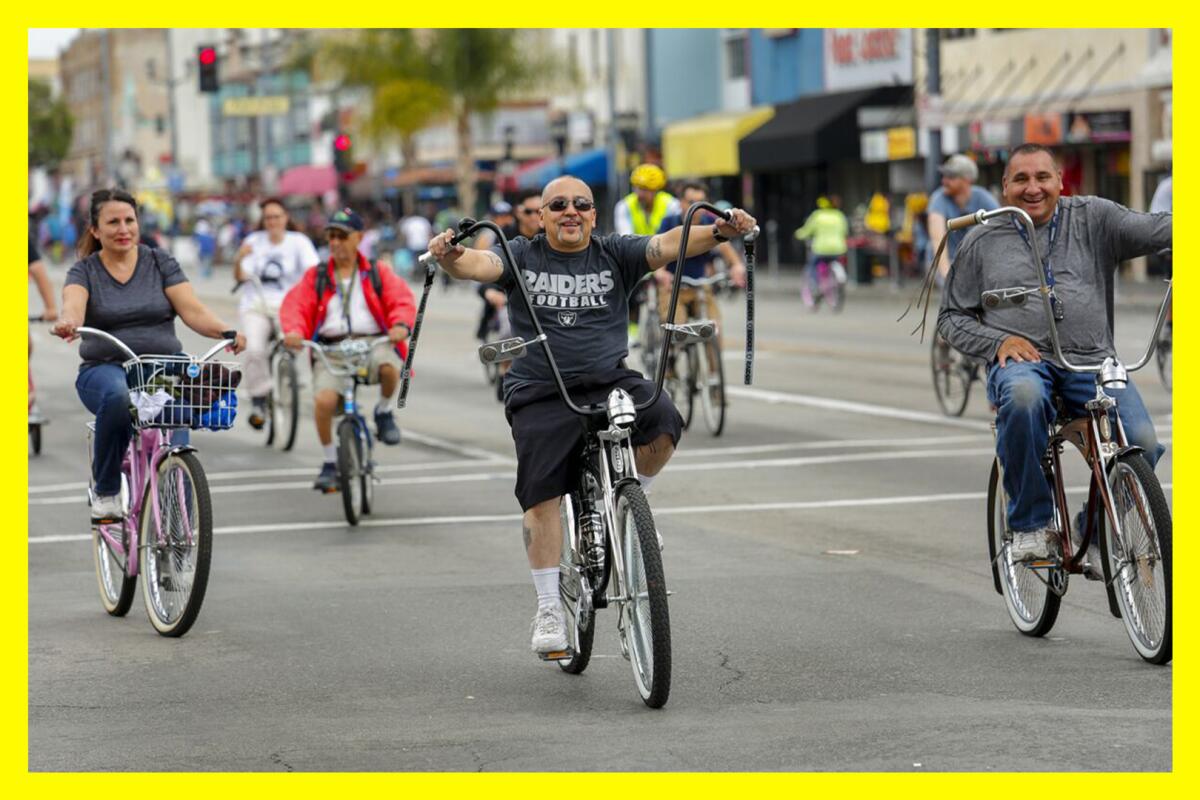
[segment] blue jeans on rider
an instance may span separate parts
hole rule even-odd
[[[1049,427],[1056,415],[1051,392],[1062,396],[1068,416],[1073,417],[1085,414],[1085,403],[1096,396],[1095,375],[1088,373],[1074,373],[1044,360],[1037,362],[1010,362],[1002,369],[996,361],[988,368],[987,395],[991,404],[997,408],[997,454],[1002,465],[1004,490],[1008,496],[1007,517],[1010,531],[1029,531],[1049,526],[1053,515],[1052,490],[1044,475],[1041,459],[1049,440]],[[1140,447],[1153,468],[1165,450],[1158,440],[1152,421],[1134,384],[1130,381],[1125,389],[1105,389],[1106,393],[1118,401],[1118,413],[1130,444]]]
[[[76,385],[77,394],[86,408],[96,415],[92,467],[94,490],[98,495],[114,495],[120,493],[122,460],[133,433],[128,386],[124,367],[114,363],[102,363],[82,369],[77,376]],[[171,441],[173,445],[186,445],[189,441],[189,431],[185,429],[172,430]]]

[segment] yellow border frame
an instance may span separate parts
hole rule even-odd
[[[810,792],[818,794],[892,792],[925,797],[1011,789],[1049,793],[1134,791],[1149,796],[1182,794],[1195,775],[1194,679],[1190,670],[1198,581],[1187,578],[1188,570],[1177,568],[1175,669],[1183,665],[1174,700],[1174,773],[1153,775],[953,774],[945,775],[799,774],[610,774],[573,782],[540,774],[272,775],[242,774],[132,775],[28,774],[28,617],[27,504],[27,462],[19,462],[19,370],[4,371],[0,436],[5,454],[0,506],[22,511],[6,537],[0,591],[7,599],[0,606],[22,612],[3,615],[3,640],[9,642],[3,680],[4,740],[0,773],[12,796],[82,796],[97,789],[125,794],[166,789],[174,797],[206,797],[211,793],[312,795],[351,792],[409,791],[419,795],[448,794],[524,796],[534,790],[553,795],[631,790],[648,797]],[[580,21],[602,26],[713,26],[780,27],[801,22],[810,27],[951,26],[958,16],[986,17],[1011,25],[1014,16],[1043,25],[1070,27],[1091,21],[1120,22],[1129,27],[1175,27],[1175,58],[1174,125],[1177,142],[1190,143],[1191,124],[1196,117],[1190,81],[1196,74],[1196,51],[1191,50],[1191,13],[1177,8],[1136,8],[1110,0],[1031,6],[991,5],[972,15],[926,5],[905,5],[868,0],[849,10],[823,11],[798,3],[769,0],[756,8],[722,3],[689,6],[682,14],[669,4],[614,0],[598,7],[581,3],[514,4],[468,0],[413,13],[400,13],[406,4],[387,4],[372,0],[347,8],[304,0],[253,7],[223,0],[187,8],[153,3],[115,6],[66,0],[37,13],[21,7],[0,35],[0,72],[5,96],[18,117],[0,131],[10,156],[4,163],[4,219],[17,220],[28,195],[19,155],[28,145],[18,125],[28,112],[21,77],[27,75],[27,29],[90,22],[96,27],[169,27],[208,26],[219,20],[246,27],[279,25],[344,27],[361,18],[376,26],[526,25],[534,27]],[[1189,370],[1196,349],[1188,309],[1198,304],[1188,288],[1197,227],[1184,225],[1175,261],[1183,266],[1175,299],[1177,348],[1176,393],[1185,397],[1197,384]],[[1195,477],[1189,442],[1197,441],[1195,423],[1186,417],[1174,422],[1174,496],[1183,498]],[[1189,534],[1196,531],[1196,508],[1183,503],[1175,505],[1175,564],[1189,565],[1196,550]],[[1174,154],[1183,189],[1176,198],[1179,212],[1187,216],[1193,207],[1187,188],[1197,183],[1189,146]],[[12,308],[0,321],[2,353],[18,358],[25,329]],[[1047,706],[1046,725],[1053,725],[1052,705]]]

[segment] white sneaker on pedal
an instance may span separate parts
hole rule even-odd
[[[552,606],[539,607],[532,624],[532,639],[531,647],[534,653],[546,653],[566,650],[568,646],[566,628],[565,615],[560,603]]]
[[[1010,550],[1011,562],[1016,563],[1025,563],[1045,560],[1050,557],[1050,542],[1057,536],[1057,532],[1049,528],[1044,527],[1032,531],[1014,532]]]
[[[92,500],[91,515],[92,520],[120,520],[125,518],[125,512],[120,493],[113,495],[94,495]]]

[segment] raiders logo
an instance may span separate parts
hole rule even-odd
[[[560,311],[558,314],[558,321],[564,326],[573,326],[577,320],[577,313],[573,311]]]

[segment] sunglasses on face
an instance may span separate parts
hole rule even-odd
[[[583,197],[575,197],[571,202],[565,198],[559,197],[550,201],[546,206],[551,212],[560,213],[566,210],[571,203],[578,212],[586,212],[591,210],[595,207],[593,201]]]
[[[519,209],[522,214],[531,216],[539,213],[539,208],[522,207]]]
[[[347,232],[336,229],[332,229],[326,232],[327,238],[331,241],[341,240],[350,238]]]

